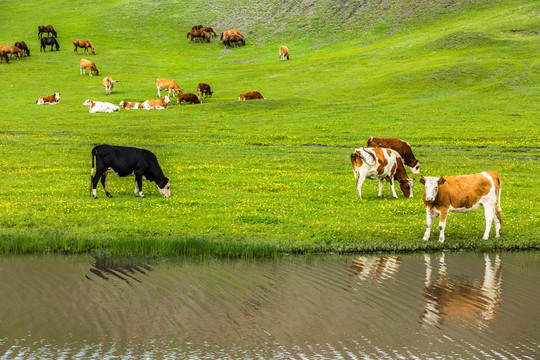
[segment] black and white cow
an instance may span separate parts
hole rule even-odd
[[[142,179],[155,182],[161,195],[166,198],[170,196],[170,185],[169,178],[165,177],[163,172],[158,163],[157,158],[153,153],[147,150],[130,147],[104,145],[100,145],[92,148],[92,168],[91,177],[92,189],[94,198],[97,198],[96,186],[100,179],[107,196],[112,197],[107,188],[107,177],[108,173],[112,173],[120,177],[130,176],[135,176],[135,195],[144,198],[142,190]],[[94,173],[94,157],[96,167]]]

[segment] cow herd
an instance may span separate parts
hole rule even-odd
[[[423,240],[429,240],[432,221],[439,217],[440,243],[445,241],[444,233],[448,212],[467,212],[477,209],[481,204],[484,208],[486,225],[483,239],[488,239],[492,223],[495,222],[495,236],[500,238],[502,215],[500,204],[501,190],[501,179],[499,173],[490,171],[478,174],[459,176],[421,177],[419,181],[425,188],[423,199],[426,210],[426,229]],[[367,141],[367,146],[355,150],[350,156],[359,199],[362,199],[362,185],[365,179],[379,180],[378,197],[382,196],[384,180],[388,181],[394,198],[398,197],[394,188],[395,180],[406,198],[413,198],[413,179],[406,174],[405,165],[415,174],[420,173],[419,162],[415,157],[409,144],[401,139],[371,137]],[[142,190],[142,179],[155,182],[161,195],[165,197],[170,197],[170,181],[163,173],[154,154],[147,150],[121,146],[101,145],[92,148],[92,169],[91,178],[93,197],[97,199],[96,186],[100,180],[108,197],[112,197],[107,188],[107,174],[112,173],[121,177],[131,175],[135,176],[135,196],[144,197]],[[176,95],[178,106],[184,102],[192,104],[201,104],[202,98],[213,97],[209,83],[198,83],[197,94],[185,93],[174,80],[156,79],[156,86],[159,99],[147,100],[141,103],[122,100],[119,105],[87,99],[83,104],[89,108],[89,113],[116,112],[122,108],[126,110],[139,109],[166,109],[171,97]],[[17,42],[15,46],[0,45],[0,60],[8,61],[14,54],[18,58],[30,55],[30,51],[24,42]],[[41,37],[41,50],[45,51],[45,45],[56,46],[58,51],[57,33],[52,25],[38,27],[38,37]],[[217,34],[213,28],[196,25],[187,34],[188,39],[210,42]],[[245,44],[245,39],[237,29],[222,32],[221,40],[225,46]],[[80,59],[80,74],[100,75],[95,62],[86,59]],[[83,54],[96,53],[93,45],[87,40],[77,40],[73,42],[74,54],[78,54],[77,48],[83,48]],[[60,92],[52,95],[40,97],[35,104],[59,104]],[[261,93],[256,91],[239,94],[239,100],[265,99]],[[111,94],[117,80],[105,76],[102,82],[107,95]],[[279,50],[280,60],[289,60],[289,51],[286,46],[281,46]],[[167,91],[168,95],[161,97],[161,91]],[[45,32],[53,37],[42,37]]]

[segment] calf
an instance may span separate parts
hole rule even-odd
[[[367,147],[378,147],[389,148],[394,150],[398,152],[402,158],[404,162],[410,169],[413,174],[419,174],[419,160],[416,159],[408,142],[399,139],[391,138],[370,137],[367,141]]]
[[[164,96],[163,98],[157,99],[147,100],[142,104],[144,109],[148,110],[153,109],[166,109],[167,105],[170,101],[169,97],[168,96]]]
[[[114,80],[110,77],[105,77],[102,82],[103,86],[104,86],[106,91],[106,95],[108,95],[112,93],[114,87],[114,83],[119,82],[118,80]]]
[[[40,105],[47,104],[51,105],[56,104],[58,104],[60,99],[60,93],[56,93],[50,96],[40,97],[37,101],[36,99],[36,104]]]
[[[94,62],[86,59],[81,59],[80,62],[80,73],[81,75],[85,75],[85,70],[88,69],[89,71],[89,76],[92,76],[92,72],[95,72],[96,76],[99,76],[99,72]]]
[[[209,84],[203,83],[199,83],[197,87],[197,91],[199,99],[201,99],[203,94],[206,97],[204,98],[211,97],[212,97],[213,92],[211,91],[210,86]]]
[[[439,242],[444,242],[445,238],[444,233],[448,212],[468,212],[477,209],[480,205],[484,206],[486,226],[483,238],[484,240],[488,239],[492,222],[495,221],[495,238],[500,237],[501,231],[502,213],[500,205],[501,183],[500,175],[496,172],[490,171],[472,175],[440,177],[421,177],[419,182],[425,186],[425,192],[423,197],[423,201],[426,207],[426,230],[423,239],[426,242],[429,238],[433,219],[440,216],[439,227],[440,231]]]
[[[132,109],[144,109],[144,107],[142,103],[132,102],[127,102],[123,100],[122,100],[119,105],[120,106],[127,110]]]
[[[90,108],[89,113],[107,113],[116,112],[120,110],[121,109],[117,106],[111,103],[105,102],[93,101],[89,99],[87,99],[83,104],[83,106],[86,106]]]
[[[187,102],[190,104],[201,104],[201,102],[198,97],[194,94],[190,93],[181,93],[183,94],[178,94],[178,105],[181,106],[182,104],[182,102]]]
[[[134,195],[143,198],[145,197],[142,191],[142,181],[146,180],[155,182],[162,196],[168,198],[170,195],[170,184],[169,179],[165,177],[155,155],[148,150],[129,147],[105,145],[100,145],[92,148],[92,162],[91,181],[93,196],[97,200],[97,184],[100,180],[108,197],[112,197],[107,188],[107,177],[108,173],[112,173],[120,177],[130,176],[135,176],[135,186]],[[94,158],[96,167],[94,172]]]
[[[265,99],[260,92],[256,91],[250,91],[252,92],[243,93],[239,94],[239,100],[241,101],[257,99]]]
[[[162,90],[168,90],[168,96],[171,96],[171,90],[173,93],[173,97],[176,92],[178,94],[183,92],[183,90],[179,88],[178,84],[174,81],[173,80],[161,79],[157,79],[156,82],[156,86],[158,93],[158,97],[161,97],[160,92]]]
[[[400,156],[396,151],[390,149],[380,148],[358,148],[350,156],[357,187],[359,199],[362,199],[361,188],[363,183],[366,178],[374,180],[379,180],[379,191],[378,196],[382,197],[383,180],[387,180],[390,184],[394,199],[397,197],[394,187],[394,179],[399,182],[401,190],[405,197],[413,197],[413,179],[408,178]]]

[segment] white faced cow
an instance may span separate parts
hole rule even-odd
[[[382,197],[382,190],[385,178],[389,182],[392,190],[393,197],[398,198],[394,188],[394,179],[398,180],[401,189],[405,197],[413,197],[412,188],[413,190],[413,178],[408,178],[401,157],[396,151],[389,149],[376,147],[378,148],[360,148],[355,150],[350,156],[356,181],[359,199],[362,199],[361,189],[363,183],[366,178],[374,180],[379,180],[379,191],[378,196]]]
[[[440,231],[439,242],[444,242],[445,238],[444,233],[448,212],[468,212],[477,209],[480,205],[484,206],[486,225],[485,231],[483,237],[484,240],[488,239],[492,222],[495,221],[495,236],[500,238],[501,230],[501,224],[502,218],[500,205],[501,183],[500,175],[496,172],[490,171],[472,175],[440,177],[421,177],[420,181],[425,187],[425,192],[423,198],[424,203],[426,206],[426,229],[423,240],[427,241],[429,238],[433,219],[440,216],[439,227]]]
[[[142,179],[155,182],[161,195],[166,198],[170,196],[170,184],[169,179],[165,177],[158,163],[156,156],[148,150],[129,147],[105,145],[100,145],[92,148],[92,165],[91,180],[94,198],[97,198],[96,186],[100,179],[107,196],[112,197],[107,188],[107,177],[108,173],[112,173],[120,177],[131,176],[135,176],[135,196],[144,197],[142,190]],[[96,166],[94,173],[94,157]]]

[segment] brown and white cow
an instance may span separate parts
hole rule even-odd
[[[370,137],[367,141],[367,147],[378,147],[389,148],[394,150],[398,152],[402,158],[404,163],[408,166],[413,174],[419,174],[419,160],[416,159],[408,142],[399,139],[393,138]]]
[[[424,293],[425,301],[424,310],[421,319],[422,324],[432,326],[440,326],[445,320],[452,320],[467,328],[472,325],[479,328],[484,328],[488,321],[495,321],[501,302],[502,267],[500,256],[496,254],[493,264],[488,254],[484,252],[484,276],[482,282],[478,279],[471,280],[452,277],[448,275],[444,252],[439,256],[437,276],[433,279],[430,255],[424,255],[426,270]]]
[[[122,100],[119,105],[120,106],[124,108],[125,110],[136,109],[144,109],[144,107],[142,103],[134,102],[129,102]]]
[[[212,97],[213,92],[212,92],[209,84],[203,83],[199,83],[197,87],[197,91],[199,99],[201,99],[204,94],[205,98]]]
[[[174,80],[162,79],[156,79],[156,86],[158,93],[158,97],[161,97],[160,92],[160,91],[164,90],[168,90],[168,94],[169,98],[171,96],[171,92],[173,92],[173,97],[175,93],[182,93],[183,91]]]
[[[89,113],[110,113],[119,111],[120,109],[119,107],[111,103],[106,102],[94,101],[90,99],[87,99],[83,104],[83,106],[85,106],[89,108]]]
[[[501,179],[499,173],[492,171],[471,175],[440,177],[420,177],[420,183],[424,185],[425,189],[423,200],[426,207],[426,230],[423,239],[426,242],[429,238],[433,219],[440,216],[439,225],[440,233],[439,238],[439,242],[444,242],[445,238],[444,233],[448,212],[468,212],[477,209],[480,205],[484,206],[486,226],[483,238],[484,240],[488,239],[492,222],[495,221],[495,237],[500,237],[501,231],[502,213],[500,205],[501,185]]]
[[[239,94],[239,100],[241,101],[257,99],[265,99],[260,92],[256,91],[249,91],[251,92],[243,93]]]
[[[106,91],[106,95],[108,95],[112,93],[114,87],[114,83],[119,82],[119,80],[114,80],[110,77],[105,77],[102,82],[103,86],[104,86]]]
[[[167,105],[170,101],[169,96],[165,96],[159,99],[155,99],[147,100],[142,104],[144,109],[148,110],[153,109],[166,109]]]
[[[36,104],[41,105],[47,104],[51,105],[58,104],[60,99],[60,93],[54,93],[53,95],[41,97],[37,100],[36,99]]]
[[[83,59],[80,60],[80,75],[85,75],[85,70],[88,69],[89,71],[89,76],[92,76],[92,72],[94,72],[97,77],[99,74],[99,72],[94,62],[83,58]]]
[[[381,197],[384,180],[387,180],[390,184],[394,199],[398,197],[394,188],[394,179],[399,182],[401,190],[405,197],[413,197],[413,178],[408,178],[400,156],[395,150],[377,147],[375,148],[360,148],[355,150],[350,156],[358,192],[358,198],[362,199],[361,189],[363,183],[366,178],[374,180],[379,180],[379,191],[378,196]]]

